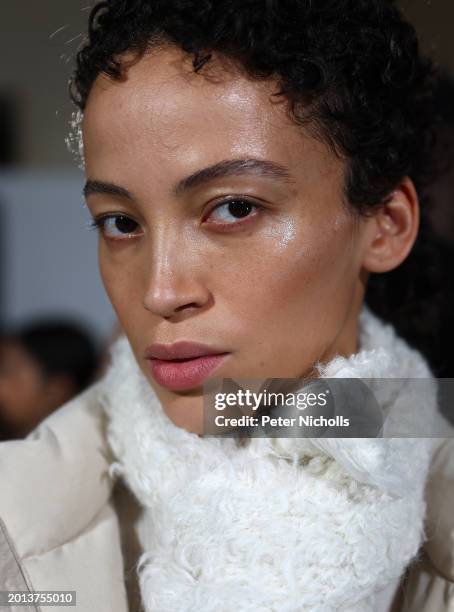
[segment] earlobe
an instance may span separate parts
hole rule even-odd
[[[366,243],[363,266],[366,271],[379,273],[390,271],[396,268],[406,259],[412,248],[417,237],[419,226],[419,203],[417,194],[413,183],[409,178],[405,178],[389,196],[383,204],[369,220],[366,230]]]

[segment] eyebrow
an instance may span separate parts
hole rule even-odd
[[[180,196],[188,190],[193,189],[218,178],[224,178],[247,175],[283,180],[289,183],[295,182],[288,169],[284,166],[272,161],[250,158],[244,159],[223,160],[213,165],[197,171],[186,177],[173,186],[172,191],[173,195]],[[85,185],[82,193],[86,197],[93,194],[105,194],[128,199],[134,200],[133,195],[126,189],[113,183],[94,180],[88,180]]]
[[[242,159],[224,160],[206,168],[200,170],[183,179],[176,184],[172,190],[174,195],[180,195],[185,191],[191,189],[218,178],[225,178],[244,175],[265,177],[284,180],[288,182],[293,182],[290,173],[286,167],[268,160],[251,159]]]
[[[126,189],[113,183],[95,180],[88,180],[85,185],[83,189],[83,194],[86,199],[89,195],[97,194],[101,194],[112,195],[118,197],[126,198],[132,200],[134,199],[131,193]]]

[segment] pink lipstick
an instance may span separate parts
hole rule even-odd
[[[158,384],[172,390],[181,390],[188,389],[198,386],[226,361],[230,353],[222,350],[198,343],[182,341],[170,345],[160,344],[153,344],[145,350],[145,359],[149,360],[151,373]]]

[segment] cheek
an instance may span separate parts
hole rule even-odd
[[[318,321],[325,310],[333,305],[342,308],[342,297],[350,293],[355,276],[354,252],[351,229],[345,222],[326,229],[324,224],[317,229],[316,224],[308,224],[302,227],[288,223],[249,243],[245,242],[236,253],[231,253],[228,271],[222,275],[223,292],[230,295],[231,303],[235,302],[237,312],[247,327],[254,323],[261,326],[281,320],[288,320],[289,314],[316,317]]]
[[[0,400],[2,404],[2,409],[6,412],[17,412],[18,418],[23,414],[33,414],[40,406],[43,400],[43,386],[41,378],[30,368],[24,366],[18,368],[15,374],[9,377],[3,381]]]
[[[141,294],[142,282],[137,257],[132,257],[119,249],[116,253],[109,250],[100,238],[98,250],[99,268],[102,282],[113,308],[123,328],[127,331],[134,322],[138,320],[141,311],[146,312],[142,305],[143,296]]]
[[[250,374],[276,376],[296,376],[307,363],[312,363],[337,335],[351,300],[356,281],[355,250],[350,227],[345,222],[327,232],[323,224],[317,232],[315,223],[308,226],[313,229],[309,232],[303,227],[294,226],[292,232],[287,231],[287,241],[281,233],[276,232],[258,245],[244,250],[231,260],[230,274],[224,275],[222,292],[228,305],[226,309],[233,318],[230,328],[248,361],[244,363]],[[262,372],[256,368],[262,366]]]

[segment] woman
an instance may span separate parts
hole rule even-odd
[[[5,449],[4,479],[11,491],[2,503],[5,528],[4,559],[8,559],[8,589],[76,589],[80,610],[127,610],[125,587],[131,609],[152,611],[311,610],[449,610],[454,601],[446,500],[429,507],[425,486],[452,498],[445,473],[429,479],[430,461],[443,472],[451,443],[413,435],[450,434],[437,408],[436,385],[424,356],[414,346],[425,347],[423,310],[412,310],[407,292],[432,291],[423,275],[428,271],[419,198],[424,194],[430,159],[430,64],[420,56],[414,32],[389,1],[381,0],[233,1],[113,0],[99,3],[92,11],[88,40],[79,54],[71,93],[80,110],[77,125],[87,178],[84,195],[99,236],[99,257],[102,280],[125,333],[113,346],[111,366],[104,379],[44,423],[22,444]],[[305,377],[400,379],[379,393],[380,408],[403,436],[387,439],[253,437],[240,446],[234,438],[204,436],[203,390],[215,379],[294,379]],[[443,518],[443,530],[428,534],[426,553],[421,548],[431,527],[423,523],[434,507]],[[26,513],[40,481],[43,488],[34,504],[36,526],[26,529]],[[26,492],[12,482],[12,471],[32,483]],[[396,332],[405,322],[414,335],[409,344]],[[425,379],[423,391],[400,380]]]

